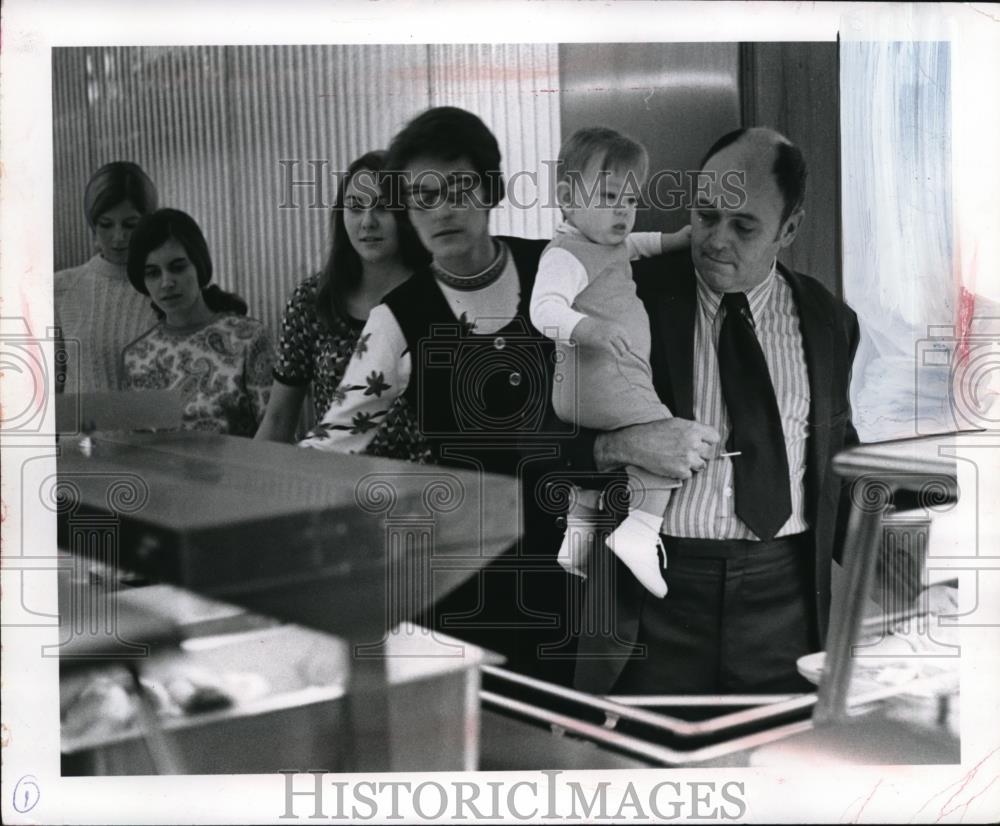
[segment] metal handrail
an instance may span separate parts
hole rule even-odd
[[[728,706],[757,706],[783,702],[801,697],[801,694],[721,694],[717,695],[606,695],[607,700],[631,707],[654,706],[695,707]]]
[[[486,690],[480,690],[480,698],[484,705],[514,713],[538,722],[559,728],[577,737],[664,765],[681,765],[702,762],[744,750],[754,748],[814,729],[813,719],[794,722],[689,750],[666,747],[614,729],[614,725],[599,725]],[[616,715],[676,734],[679,722],[696,729],[699,725],[619,704],[613,701],[551,684],[486,665],[482,670],[496,677],[536,688],[546,694],[599,710],[611,717]],[[860,710],[876,702],[906,693],[916,687],[932,688],[947,683],[953,676],[949,674],[939,674],[900,685],[888,686],[848,697],[847,709]],[[733,695],[728,698],[716,695],[708,698],[708,705],[719,705],[724,698],[733,701],[752,698],[756,695]],[[786,695],[771,695],[779,700],[765,705],[793,708]],[[791,700],[797,703],[807,700],[815,703],[816,695],[792,696]],[[740,715],[726,715],[714,720],[726,720]],[[674,701],[672,697],[663,696],[655,699]]]
[[[482,673],[523,685],[560,699],[580,704],[609,715],[607,725],[613,727],[619,718],[638,723],[682,737],[696,737],[716,734],[728,729],[777,717],[813,706],[817,699],[817,694],[789,695],[791,699],[765,704],[754,708],[741,710],[703,721],[693,722],[627,705],[583,692],[549,683],[493,666],[483,666]]]
[[[750,749],[813,729],[811,720],[800,721],[720,743],[705,746],[689,751],[682,751],[654,744],[641,739],[576,719],[568,715],[550,711],[482,689],[479,696],[485,704],[551,725],[557,726],[578,737],[665,765],[679,765],[707,761],[739,751]]]

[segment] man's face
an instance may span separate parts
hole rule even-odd
[[[692,259],[695,267],[710,287],[719,292],[745,292],[765,280],[779,251],[793,241],[803,215],[800,209],[782,223],[783,199],[772,171],[775,154],[774,145],[757,139],[744,137],[710,158],[703,171],[703,186],[699,189],[691,214],[692,236]]]

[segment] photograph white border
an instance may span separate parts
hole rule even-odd
[[[132,45],[479,42],[792,41],[851,39],[947,39],[957,48],[984,40],[1000,50],[1000,17],[995,6],[890,4],[577,2],[358,2],[228,3],[223,0],[152,4],[146,3],[7,0],[3,6],[0,131],[2,162],[0,217],[0,316],[27,321],[32,335],[43,340],[52,324],[52,195],[51,50],[54,46]],[[3,437],[3,627],[2,814],[5,823],[180,823],[285,822],[285,778],[279,776],[132,777],[64,778],[60,776],[58,662],[38,656],[41,646],[58,643],[56,628],[19,628],[14,625],[22,584],[30,582],[32,605],[55,605],[55,575],[24,577],[25,559],[52,561],[56,547],[54,515],[37,502],[20,502],[19,469],[28,458],[55,463],[53,446]],[[898,766],[800,765],[793,768],[663,770],[566,773],[592,790],[598,781],[610,781],[609,798],[619,801],[628,782],[644,801],[657,782],[732,781],[744,784],[742,820],[749,822],[991,821],[1000,816],[1000,722],[1000,578],[994,570],[979,578],[979,598],[986,623],[963,631],[962,764],[953,766]],[[34,393],[31,377],[5,369],[0,390],[5,411]],[[538,772],[454,776],[482,784],[500,780],[508,792],[518,781],[545,783]],[[1000,77],[980,77],[982,100],[1000,99]],[[996,452],[978,473],[995,493]],[[55,412],[48,393],[43,432],[52,432]],[[419,814],[401,807],[399,822],[414,822]],[[411,775],[408,781],[443,780],[439,775]],[[982,182],[990,193],[1000,192],[1000,180]],[[504,809],[501,820],[528,821]],[[954,164],[975,164],[975,157],[955,157]],[[309,807],[301,806],[297,820],[308,821]],[[344,775],[338,779],[349,783],[367,778]],[[557,807],[565,816],[569,802],[562,798]],[[34,801],[23,813],[15,801]],[[391,813],[383,809],[372,821],[379,822]],[[51,365],[51,344],[42,346]]]

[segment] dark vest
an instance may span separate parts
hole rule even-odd
[[[420,271],[385,298],[406,339],[412,367],[406,396],[436,463],[517,476],[522,490],[521,512],[509,515],[524,528],[520,539],[479,574],[443,598],[421,622],[505,655],[510,667],[547,679],[568,682],[573,675],[565,666],[573,660],[538,653],[543,644],[566,656],[565,587],[567,577],[554,562],[562,531],[555,518],[565,507],[543,507],[539,490],[564,437],[551,405],[554,345],[533,328],[529,319],[530,300],[539,259],[548,242],[501,236],[510,249],[519,278],[520,296],[516,316],[500,330],[487,336],[470,332],[456,319],[430,270]],[[469,616],[469,626],[439,626],[439,617]]]
[[[436,463],[479,467],[487,471],[514,474],[519,460],[519,444],[539,438],[550,422],[553,345],[533,328],[529,319],[529,303],[540,256],[546,245],[545,241],[498,236],[509,247],[520,283],[520,296],[516,316],[500,330],[488,335],[474,333],[456,318],[430,270],[425,267],[383,299],[401,327],[411,359],[411,376],[405,394]]]

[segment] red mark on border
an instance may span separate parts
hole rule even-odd
[[[858,810],[853,822],[858,823],[861,816],[868,803],[870,803],[876,792],[881,785],[883,781],[881,778],[875,783],[868,796],[864,800]]]
[[[1000,751],[1000,747],[996,747],[985,756],[963,776],[926,800],[924,804],[914,812],[910,822],[936,798],[940,796],[953,787],[957,785],[958,787],[940,808],[934,822],[938,822],[948,815],[962,808],[968,809],[969,805],[995,783],[1000,775],[995,775],[985,787],[977,792],[964,802],[960,803],[949,809],[949,805],[966,789],[973,780],[981,767],[995,754]]]
[[[976,302],[976,295],[961,285],[959,291],[957,332],[958,346],[958,362],[964,362],[968,357],[970,346],[968,338],[971,325],[974,317]]]
[[[857,812],[852,821],[854,823],[858,823],[861,816],[865,808],[871,800],[882,783],[884,779],[880,778],[871,789],[867,796],[862,799],[860,796],[856,798],[845,808],[841,815],[841,819],[845,818],[848,812],[860,801],[860,805]]]

